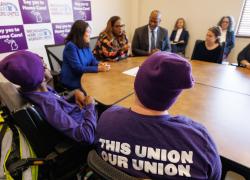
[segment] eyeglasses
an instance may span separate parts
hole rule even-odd
[[[125,24],[121,24],[123,25],[116,25],[113,27],[117,28],[120,28],[125,27]]]
[[[229,21],[222,21],[222,23],[229,23]]]

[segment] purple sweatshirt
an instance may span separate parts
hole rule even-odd
[[[104,112],[100,118],[97,128],[95,142],[98,154],[106,161],[115,167],[135,177],[155,179],[200,179],[219,180],[221,175],[221,162],[215,145],[205,128],[201,125],[183,116],[179,116],[173,117],[169,115],[153,116],[140,115],[128,109],[116,106],[114,106]]]
[[[78,142],[81,142],[87,144],[92,144],[94,140],[94,136],[96,125],[96,121],[97,121],[94,104],[88,105],[82,109],[81,109],[75,104],[70,103],[66,101],[63,97],[59,96],[56,92],[49,88],[49,92],[26,92],[21,94],[26,98],[36,105],[43,114],[45,118],[49,123],[51,125],[55,128],[62,132],[67,136],[73,139]]]

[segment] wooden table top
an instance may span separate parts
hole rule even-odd
[[[205,62],[203,61],[193,60],[191,61],[190,61],[192,65],[192,72],[196,82],[197,83],[206,85],[227,90],[245,94],[250,95],[250,70],[248,69],[234,66]]]
[[[218,148],[219,153],[225,157],[241,164],[247,167],[250,167],[250,121],[249,114],[250,100],[250,96],[238,93],[223,90],[203,85],[196,84],[194,88],[187,90],[183,91],[175,104],[170,108],[169,113],[173,115],[184,115],[191,118],[196,121],[204,125],[208,130],[210,134],[213,138]],[[134,95],[132,95],[127,98],[119,103],[118,105],[126,107],[130,107],[130,106],[134,100]]]
[[[139,57],[135,58],[128,58],[128,59],[117,62],[108,62],[111,66],[111,70],[109,72],[89,73],[83,75],[81,80],[82,86],[86,92],[100,102],[107,105],[111,105],[130,94],[133,93],[133,89],[134,77],[132,76],[126,75],[121,72],[123,72],[132,68],[139,66],[145,59],[145,57]]]
[[[97,100],[107,105],[111,105],[132,93],[133,93],[133,87],[134,77],[121,73],[130,69],[141,65],[146,58],[147,57],[133,57],[117,62],[110,62],[111,68],[110,72],[87,73],[82,76],[81,82],[82,86],[89,95],[93,96]],[[191,62],[193,71],[193,75],[196,83],[214,87],[244,94],[250,95],[250,71],[247,69],[235,67],[236,66],[224,65],[200,61],[193,60],[189,62]]]

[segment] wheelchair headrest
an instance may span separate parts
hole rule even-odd
[[[9,112],[14,112],[20,109],[21,108],[25,107],[27,105],[27,101],[23,98],[21,96],[19,92],[18,93],[18,88],[13,84],[9,82],[0,82],[0,97],[3,104],[7,106],[7,108],[11,111]]]

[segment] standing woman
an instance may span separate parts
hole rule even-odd
[[[115,61],[121,59],[126,58],[129,50],[128,40],[125,33],[124,28],[125,25],[122,22],[120,17],[118,16],[114,16],[109,19],[106,27],[104,31],[100,33],[99,37],[96,44],[95,48],[93,51],[94,55],[100,60],[110,60]]]
[[[174,30],[172,32],[170,38],[171,44],[171,48],[173,53],[180,53],[184,55],[185,54],[185,50],[188,42],[189,36],[189,34],[187,30],[186,29],[186,24],[184,18],[178,18],[175,24]]]
[[[90,38],[90,34],[91,30],[88,23],[82,20],[77,20],[72,26],[70,32],[66,38],[65,41],[66,44],[63,53],[63,62],[60,77],[62,84],[66,86],[67,88],[72,89],[81,88],[80,80],[83,73],[94,73],[102,71],[102,72],[110,70],[110,66],[105,63],[99,63],[93,55],[89,46]]]
[[[228,57],[229,54],[235,45],[235,37],[233,29],[233,23],[234,21],[232,16],[223,16],[219,22],[218,21],[218,26],[220,26],[222,30],[221,39],[221,43],[225,42],[224,55],[224,59]]]
[[[207,32],[205,41],[202,41],[198,43],[196,43],[193,53],[192,58],[190,59],[196,60],[200,60],[217,63],[221,63],[223,58],[223,50],[220,44],[220,41],[221,31],[220,27],[215,26],[208,29],[208,32]]]

